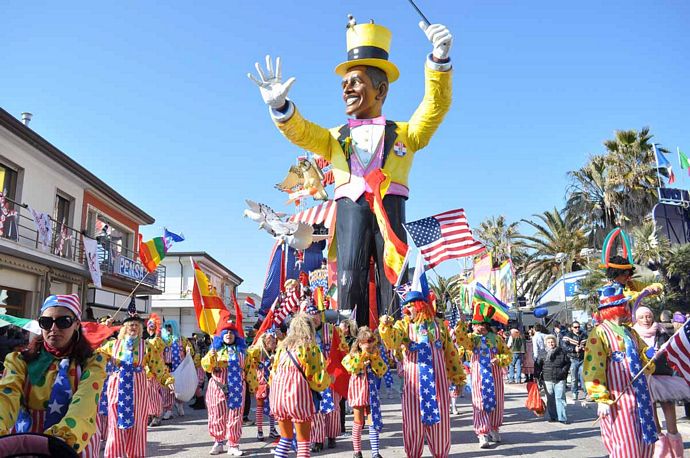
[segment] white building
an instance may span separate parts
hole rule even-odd
[[[159,314],[162,320],[176,320],[180,325],[180,331],[183,336],[189,337],[194,333],[200,331],[196,317],[192,296],[195,278],[192,260],[196,262],[209,279],[209,283],[217,292],[230,312],[234,315],[234,307],[232,301],[232,295],[243,280],[229,269],[205,252],[169,252],[160,264],[166,268],[166,280],[163,294],[152,297],[151,311]]]
[[[28,126],[31,117],[25,114],[23,123],[4,110],[0,109],[0,188],[5,204],[0,210],[5,216],[0,224],[0,306],[6,308],[9,314],[21,317],[36,317],[41,304],[47,295],[78,293],[82,299],[85,318],[93,311],[95,317],[105,314],[112,314],[122,304],[140,279],[142,265],[137,261],[136,244],[140,225],[153,224],[154,219],[37,133]],[[82,236],[94,238],[99,242],[98,251],[102,276],[102,288],[95,288],[84,260]],[[138,288],[137,294],[145,297],[136,299],[137,311],[146,314],[148,296],[160,293],[165,280],[165,269],[160,269]],[[29,208],[49,215],[52,235],[44,247],[39,241],[38,232]]]
[[[252,327],[256,322],[258,318],[258,311],[261,304],[261,296],[254,293],[238,292],[237,295],[238,299],[243,315],[243,324],[245,328]],[[246,305],[245,302],[247,297],[251,297],[253,300],[256,308],[252,308]]]

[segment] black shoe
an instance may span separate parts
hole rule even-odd
[[[362,453],[360,452],[356,452],[355,454],[354,452],[353,458],[363,458]]]
[[[335,448],[336,446],[336,439],[334,438],[328,438],[328,445],[327,445],[329,449]]]
[[[313,453],[315,453],[319,452],[323,450],[323,443],[313,443],[311,446],[310,451]]]
[[[372,458],[381,458],[383,457],[379,454],[374,454],[376,455],[372,455]]]

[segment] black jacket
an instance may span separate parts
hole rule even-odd
[[[564,380],[567,378],[570,366],[570,360],[562,348],[556,347],[550,356],[546,356],[540,358],[541,366],[541,374],[544,381],[557,382]]]
[[[582,329],[577,335],[571,331],[565,333],[560,340],[561,346],[565,351],[567,355],[570,359],[579,360],[583,360],[584,356],[584,347],[579,352],[575,352],[576,344],[580,344],[582,346],[586,345],[587,335]]]

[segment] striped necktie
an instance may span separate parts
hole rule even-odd
[[[635,396],[636,404],[641,425],[643,440],[646,444],[650,444],[655,443],[658,439],[656,424],[653,417],[654,408],[652,404],[651,397],[648,389],[646,377],[642,375],[635,380],[632,385]],[[637,352],[637,347],[630,336],[631,331],[627,328],[623,328],[623,337],[627,355],[631,377],[635,377],[643,367],[639,356]]]

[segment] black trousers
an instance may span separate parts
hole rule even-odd
[[[351,310],[357,306],[356,321],[361,326],[369,324],[369,278],[370,258],[374,258],[377,289],[377,311],[380,316],[392,301],[397,305],[392,286],[385,275],[383,260],[383,238],[379,230],[378,223],[365,198],[362,196],[355,202],[348,198],[341,198],[336,201],[337,217],[336,221],[338,286],[338,303],[340,309]],[[405,197],[387,194],[382,201],[393,230],[402,241],[407,242],[406,233],[402,225],[405,220]]]

